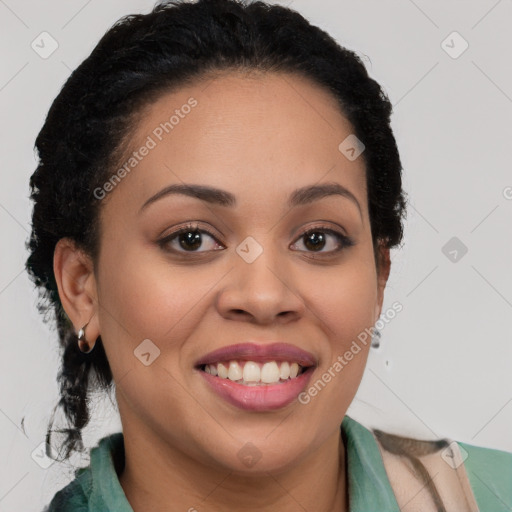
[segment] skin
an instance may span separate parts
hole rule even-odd
[[[155,128],[192,97],[199,103],[110,193],[102,202],[100,252],[96,262],[63,238],[55,250],[54,268],[63,307],[77,329],[90,320],[85,334],[90,342],[101,336],[112,369],[125,440],[126,466],[119,479],[134,512],[169,510],[212,510],[251,511],[348,510],[345,449],[338,428],[361,382],[369,350],[369,343],[306,405],[295,401],[280,410],[260,413],[238,409],[212,392],[193,365],[199,356],[218,348],[245,341],[281,340],[313,352],[319,364],[310,382],[314,382],[345,353],[361,331],[374,325],[381,312],[384,290],[390,269],[389,250],[381,249],[382,259],[377,267],[371,235],[363,157],[350,162],[337,148],[353,130],[328,91],[302,77],[289,74],[247,74],[225,72],[163,95],[141,115],[131,137],[130,152],[138,149]],[[233,193],[238,201],[235,207],[214,205],[183,195],[168,195],[139,212],[145,201],[168,185],[185,182],[213,186]],[[329,182],[338,183],[351,191],[359,204],[335,194],[290,210],[284,203],[295,188]],[[157,241],[189,222],[194,221],[214,232],[216,240],[203,233],[198,255],[176,240],[163,247]],[[326,245],[315,251],[302,233],[321,224],[350,237],[355,245],[334,252],[341,245],[335,236],[327,234]],[[264,251],[253,263],[246,263],[235,250],[248,235],[254,238]],[[144,339],[151,339],[161,354],[147,367],[133,353]],[[262,457],[253,467],[246,467],[236,454],[249,442],[256,446]]]

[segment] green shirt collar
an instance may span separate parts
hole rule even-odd
[[[376,440],[371,432],[362,425],[346,415],[341,425],[341,434],[345,442],[348,468],[349,511],[354,512],[401,512],[391,487]]]
[[[341,434],[346,446],[350,508],[350,512],[399,512],[399,508],[390,485],[375,438],[369,430],[346,415],[341,425]],[[115,468],[115,461],[122,466],[124,462],[124,440],[122,431],[100,439],[98,446],[91,450],[90,468],[92,485],[90,489],[89,510],[96,510],[122,512],[133,512],[117,476]]]

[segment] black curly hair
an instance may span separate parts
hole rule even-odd
[[[257,1],[249,3],[238,0],[170,0],[157,3],[149,14],[127,15],[116,22],[103,36],[90,55],[72,73],[53,102],[35,142],[39,159],[37,168],[30,179],[31,198],[34,203],[32,217],[32,233],[26,244],[30,254],[26,262],[27,271],[40,292],[38,309],[46,315],[50,313],[55,321],[63,354],[58,379],[61,397],[54,410],[61,406],[70,427],[52,431],[54,418],[49,422],[46,439],[48,457],[52,432],[65,434],[66,460],[72,451],[84,451],[81,432],[89,421],[89,393],[95,390],[111,390],[113,386],[112,374],[100,337],[90,355],[79,352],[75,331],[61,304],[53,270],[54,249],[59,239],[69,237],[95,261],[98,254],[100,201],[95,198],[94,190],[106,182],[121,160],[121,156],[143,110],[163,94],[204,77],[211,72],[236,70],[292,73],[308,78],[330,91],[353,128],[355,134],[365,145],[364,157],[372,238],[375,246],[394,247],[402,241],[406,202],[401,179],[402,168],[396,142],[390,126],[391,103],[377,82],[370,77],[360,57],[354,52],[342,47],[330,36],[292,9]]]

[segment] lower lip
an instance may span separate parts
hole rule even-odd
[[[217,377],[200,370],[199,371],[203,377],[217,394],[233,405],[244,410],[259,411],[266,411],[275,410],[284,407],[295,400],[300,393],[304,390],[308,383],[314,370],[314,367],[308,367],[308,369],[298,376],[283,383],[278,384],[255,386],[248,386],[231,381],[230,379]]]

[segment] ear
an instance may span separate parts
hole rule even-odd
[[[60,298],[63,308],[77,331],[88,322],[86,334],[87,340],[93,342],[100,334],[98,319],[98,306],[96,282],[93,263],[90,257],[81,249],[77,247],[74,241],[68,238],[62,238],[57,243],[54,251],[53,268]]]
[[[390,272],[391,263],[390,258],[390,249],[386,247],[380,242],[377,251],[377,256],[376,260],[377,268],[377,301],[375,311],[375,323],[381,315],[385,289]]]

